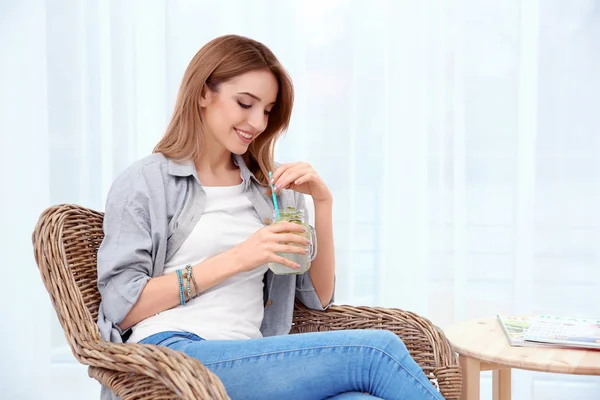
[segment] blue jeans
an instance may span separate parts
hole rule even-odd
[[[197,359],[220,378],[232,400],[244,399],[277,400],[363,399],[439,400],[444,398],[428,380],[420,367],[411,357],[403,342],[393,332],[382,330],[345,330],[338,331],[297,334],[245,340],[205,340],[193,334],[184,332],[162,332],[143,339],[140,343],[167,346]]]

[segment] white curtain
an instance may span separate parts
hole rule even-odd
[[[0,93],[2,258],[4,275],[0,285],[2,311],[0,392],[9,399],[82,398],[82,393],[96,394],[97,388],[70,355],[33,261],[30,235],[39,214],[52,203],[75,203],[101,210],[112,179],[131,162],[150,153],[166,127],[185,66],[207,40],[228,32],[250,36],[270,46],[293,76],[297,91],[292,126],[277,150],[279,161],[305,160],[315,165],[335,195],[335,226],[338,273],[337,302],[400,307],[421,313],[443,327],[462,319],[508,314],[539,312],[600,317],[597,295],[600,285],[599,237],[600,125],[600,3],[593,0],[510,0],[496,1],[376,0],[219,1],[203,0],[40,0],[20,1],[0,0]],[[595,399],[600,388],[599,379],[514,372],[513,397],[526,400]],[[484,374],[481,397],[490,399],[490,377]]]

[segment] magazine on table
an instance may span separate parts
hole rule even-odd
[[[497,319],[510,345],[520,347],[583,348],[600,349],[600,319],[565,317],[549,315],[511,316],[506,316],[498,314]]]
[[[542,343],[567,347],[600,349],[600,319],[565,317],[549,315],[538,315],[531,319],[529,328],[524,335],[524,340],[527,342]]]
[[[526,346],[533,347],[552,347],[552,345],[542,343],[530,342],[525,342],[524,336],[530,325],[531,316],[506,316],[498,314],[497,318],[510,345],[518,347]]]

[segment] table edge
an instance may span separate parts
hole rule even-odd
[[[502,367],[541,372],[575,375],[600,376],[600,364],[596,366],[587,366],[583,367],[566,364],[562,365],[552,365],[529,361],[525,359],[523,361],[507,360],[501,357],[487,356],[464,347],[454,344],[449,336],[447,338],[453,350],[461,356],[477,360],[481,362],[498,365]],[[481,321],[490,323],[497,322],[497,318],[478,318],[465,321],[461,321],[442,330],[445,331],[455,325],[462,323]],[[600,350],[578,349],[547,348],[551,350],[587,351],[600,352]],[[506,345],[516,349],[520,346],[512,346],[506,340]],[[540,350],[545,348],[535,348]],[[526,347],[530,349],[534,347]]]

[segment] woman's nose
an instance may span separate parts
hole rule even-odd
[[[249,118],[249,123],[252,127],[254,129],[259,133],[265,130],[268,122],[268,115],[265,114],[263,110],[257,110],[252,112]]]

